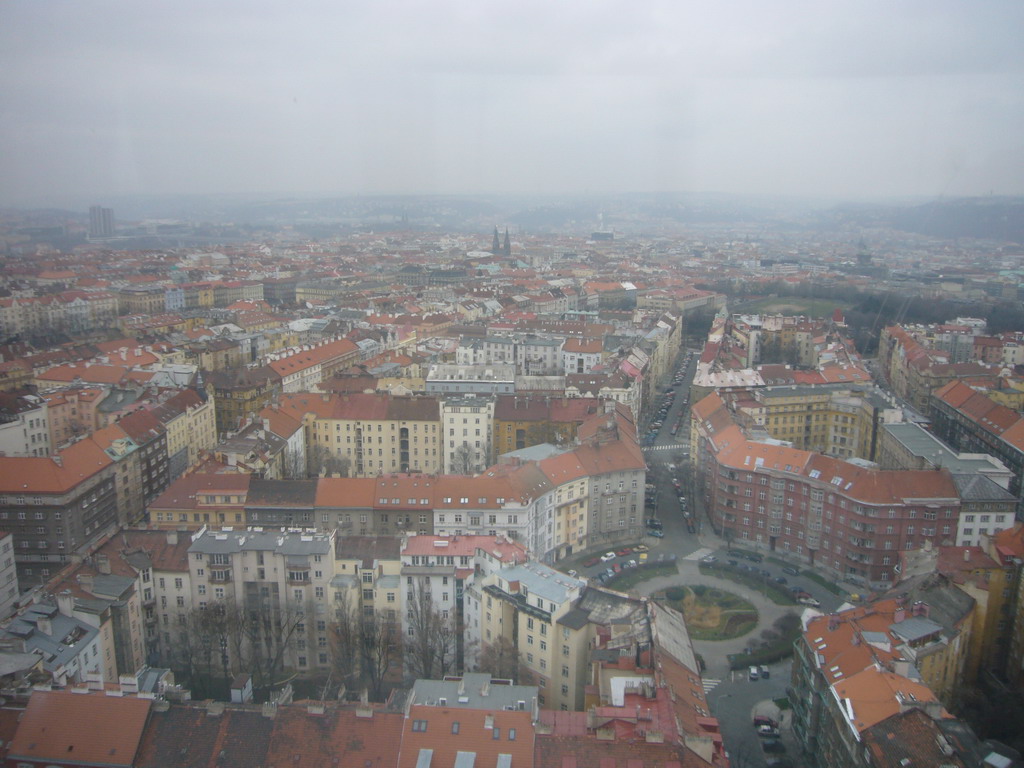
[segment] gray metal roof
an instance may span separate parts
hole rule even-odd
[[[99,630],[77,619],[61,614],[53,605],[41,604],[30,608],[10,622],[0,633],[4,637],[16,637],[24,640],[26,652],[34,652],[42,656],[44,669],[50,672],[66,665],[80,653],[98,634]],[[48,618],[51,625],[49,634],[42,632],[38,627],[38,620]]]
[[[930,619],[922,616],[918,616],[905,619],[890,626],[890,631],[909,642],[929,636],[942,631],[943,626]]]
[[[412,691],[412,703],[433,706],[446,706],[450,708],[483,709],[500,710],[507,709],[520,709],[519,702],[523,702],[522,708],[526,711],[531,711],[539,689],[535,686],[512,685],[493,681],[489,673],[466,673],[460,678],[452,678],[444,680],[415,680]]]
[[[498,572],[499,576],[507,581],[517,581],[526,588],[533,604],[532,598],[537,597],[558,604],[568,599],[569,591],[574,588],[582,588],[587,582],[569,576],[540,563],[534,562],[528,562],[522,564],[505,567]]]
[[[207,531],[195,539],[189,549],[189,553],[213,554],[230,554],[246,551],[271,551],[284,556],[294,555],[305,556],[319,554],[324,555],[329,554],[331,549],[329,536],[324,534],[288,532],[262,532],[251,530],[244,531]]]
[[[961,499],[967,501],[1014,501],[1015,497],[988,477],[981,474],[968,474],[954,473],[953,479]]]

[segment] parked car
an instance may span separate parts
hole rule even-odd
[[[719,559],[713,555],[708,555],[700,559],[702,563],[711,564],[716,563]]]
[[[620,573],[622,569],[619,563],[613,563],[612,568],[614,573]]]
[[[662,523],[659,519],[655,518],[649,518],[645,520],[647,528],[653,528],[660,529],[663,527]]]
[[[750,666],[748,673],[748,679],[751,681],[755,681],[759,679],[759,670],[758,666]]]
[[[782,568],[783,573],[791,575],[799,575],[801,571],[797,568],[792,566],[786,566]]]
[[[639,562],[642,564],[647,562],[648,558],[648,553],[646,552],[642,552],[639,556]]]
[[[780,732],[778,728],[773,727],[770,725],[765,724],[757,727],[757,734],[761,737],[778,737]]]
[[[769,668],[765,665],[760,665],[760,674],[763,679],[770,679],[770,672]]]
[[[630,559],[625,565],[626,568],[636,568],[638,564],[636,559]]]
[[[633,552],[632,547],[627,546],[616,550],[616,555],[622,557],[627,556]]]
[[[600,556],[600,562],[607,562],[615,559],[616,556],[614,552],[607,552]]]
[[[746,553],[745,557],[751,561],[757,563],[761,563],[763,560],[763,555],[756,553]]]
[[[784,585],[788,583],[788,580],[783,576],[778,576],[773,579],[774,582],[780,584],[780,585]]]
[[[770,738],[762,741],[762,749],[767,753],[782,753],[786,751],[783,743],[778,738]]]
[[[798,603],[808,606],[817,608],[821,606],[820,601],[812,597],[804,597],[798,599]]]
[[[779,723],[770,717],[762,715],[757,715],[753,717],[753,725],[756,727],[764,726],[766,725],[772,728],[778,729]]]
[[[645,544],[642,543],[634,546],[634,552],[647,552],[650,548]]]
[[[603,560],[599,557],[592,557],[582,562],[583,567],[592,567],[596,565]]]
[[[657,538],[664,538],[664,533],[660,530],[650,530],[650,529],[646,532],[651,536]]]

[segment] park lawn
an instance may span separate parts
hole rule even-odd
[[[828,299],[819,299],[794,296],[784,297],[771,297],[754,302],[745,307],[745,311],[752,312],[777,313],[787,315],[805,315],[811,317],[830,317],[836,308],[844,311],[850,308],[851,303]]]

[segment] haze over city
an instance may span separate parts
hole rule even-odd
[[[212,193],[366,194],[581,193],[682,191],[807,196],[836,199],[1012,194],[1023,192],[1024,164],[1019,128],[1024,120],[1024,51],[1019,44],[1024,8],[1019,2],[771,3],[590,2],[493,4],[465,2],[343,4],[327,3],[39,3],[18,1],[0,7],[0,88],[4,94],[0,125],[0,204],[81,206],[109,195]]]

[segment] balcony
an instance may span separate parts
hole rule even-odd
[[[218,569],[216,570],[211,570],[209,578],[210,582],[218,582],[223,583],[231,580],[231,569]]]

